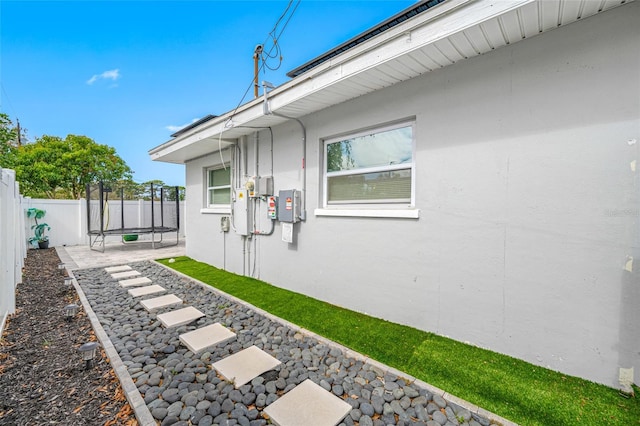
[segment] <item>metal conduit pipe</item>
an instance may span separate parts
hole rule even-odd
[[[260,231],[257,227],[256,213],[259,209],[259,204],[260,197],[255,197],[253,201],[251,209],[253,228],[250,234],[257,235],[268,236],[273,234],[275,229],[275,220],[271,220],[270,231]],[[256,180],[260,177],[259,172],[259,131],[254,132],[254,176]],[[271,133],[270,141],[271,161],[271,177],[273,174],[273,133],[271,127],[263,129],[268,129]],[[254,260],[256,256],[254,252]]]
[[[303,174],[302,195],[302,206],[300,218],[302,221],[306,221],[306,204],[307,206],[306,197],[307,188],[306,177],[306,129],[302,121],[297,118],[288,116],[274,112],[269,112],[273,115],[292,120],[295,120],[300,126],[302,130],[302,170]]]
[[[302,206],[300,218],[302,221],[306,221],[306,208],[307,204],[306,199],[307,186],[306,181],[306,128],[302,122],[302,121],[297,118],[288,116],[272,111],[271,111],[268,100],[268,88],[275,88],[271,83],[264,81],[262,83],[264,95],[263,113],[266,115],[272,115],[295,121],[299,124],[302,130],[302,170],[303,174],[302,197]]]
[[[254,177],[258,179],[259,173],[259,151],[258,147],[259,143],[259,133],[257,130],[254,134]]]

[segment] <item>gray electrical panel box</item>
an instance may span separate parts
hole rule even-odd
[[[280,222],[295,223],[300,220],[300,191],[294,190],[280,190],[279,193],[278,200],[277,217]]]
[[[235,196],[233,202],[233,225],[237,234],[246,236],[249,235],[251,227],[251,216],[248,211],[249,203],[249,199],[248,190],[241,188],[235,188]]]

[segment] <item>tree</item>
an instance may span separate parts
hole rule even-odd
[[[0,167],[8,168],[12,168],[14,165],[17,147],[17,129],[14,128],[12,122],[7,114],[0,113]]]
[[[65,171],[60,169],[58,158],[61,152],[65,150],[66,146],[61,138],[55,137],[45,136],[35,143],[24,145],[17,151],[16,159],[14,165],[17,179],[20,183],[21,191],[24,195],[36,198],[44,197],[47,198],[55,198],[56,191],[64,186],[63,182]]]
[[[170,201],[176,201],[176,194],[175,187],[166,185],[162,180],[156,180],[158,179],[144,182],[138,185],[140,190],[139,193],[140,198],[147,200],[151,200],[151,184],[153,184],[154,189],[153,200],[159,200],[160,194],[160,189],[164,187],[165,200]],[[184,192],[185,188],[179,185],[178,190],[179,201],[184,201]]]
[[[174,186],[165,186],[165,192],[167,193],[166,198],[167,201],[176,201],[176,191]],[[180,201],[184,201],[185,199],[185,187],[183,186],[177,186],[177,190],[178,200]]]
[[[153,195],[153,200],[159,200],[160,192],[160,188],[165,186],[165,184],[162,180],[154,179],[155,180],[150,180],[139,184],[141,190],[140,193],[141,198],[145,200],[151,200]],[[151,193],[151,184],[154,188],[154,194]]]
[[[132,171],[121,157],[117,155],[115,149],[106,145],[99,144],[85,136],[69,135],[64,139],[54,136],[46,136],[38,137],[34,143],[27,144],[18,148],[15,165],[16,175],[24,195],[35,197],[58,198],[69,198],[78,199],[84,196],[86,184],[97,181],[107,181],[130,180]]]
[[[141,199],[144,189],[141,184],[139,184],[130,179],[122,179],[112,183],[111,184],[112,187],[117,189],[116,197],[120,197],[120,190],[122,190],[122,195],[123,199],[128,200],[137,200]]]

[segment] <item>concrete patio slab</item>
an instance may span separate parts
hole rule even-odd
[[[148,244],[122,244],[122,242],[117,242],[107,241],[105,252],[100,252],[92,250],[89,245],[67,246],[56,246],[55,248],[60,258],[61,262],[65,263],[67,269],[71,270],[129,264],[133,262],[163,258],[179,257],[185,255],[185,246],[186,240],[182,237],[177,246],[163,247],[154,249]]]
[[[190,306],[185,308],[161,314],[156,317],[162,323],[164,327],[169,328],[187,324],[206,315],[194,307]]]
[[[129,287],[144,285],[148,284],[152,282],[152,280],[147,277],[137,277],[139,278],[135,278],[123,280],[119,281],[119,285],[124,288]]]
[[[308,379],[296,387],[267,407],[264,411],[276,426],[336,426],[352,410],[352,406]]]
[[[197,353],[204,350],[219,344],[224,343],[235,338],[237,335],[225,327],[218,323],[215,323],[181,335],[179,337],[180,341],[193,353]]]
[[[115,273],[111,274],[111,278],[119,280],[123,278],[128,278],[138,276],[142,275],[141,274],[140,272],[133,270],[129,270],[131,271],[127,271]]]
[[[152,285],[131,289],[127,290],[132,297],[137,297],[154,294],[166,291],[165,288],[159,285]]]
[[[128,265],[120,265],[118,266],[108,267],[104,268],[106,272],[111,274],[112,273],[122,272],[125,271],[132,270],[132,268]]]
[[[139,303],[149,312],[161,308],[177,304],[182,304],[183,300],[173,294],[169,294],[167,295],[161,296],[149,299],[143,300]]]
[[[256,346],[252,346],[233,355],[227,357],[217,362],[212,365],[218,372],[228,380],[233,382],[236,388],[238,388],[249,382],[264,372],[271,370],[278,366],[281,362],[260,349]],[[297,423],[300,425],[305,423]]]

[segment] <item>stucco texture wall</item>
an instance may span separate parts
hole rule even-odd
[[[283,243],[280,223],[273,234],[252,239],[249,260],[240,236],[219,233],[219,216],[201,214],[203,168],[215,162],[215,155],[187,163],[187,253],[192,257],[223,267],[233,272],[251,274],[273,284],[372,315],[465,341],[560,371],[617,387],[618,367],[640,369],[639,264],[628,266],[632,257],[640,263],[638,177],[635,164],[640,153],[640,81],[640,26],[640,5],[636,2],[411,80],[303,118],[307,131],[307,222],[295,224],[295,244]],[[322,139],[414,116],[416,125],[415,186],[419,219],[331,217],[314,216],[313,209],[321,206]],[[291,122],[273,129],[273,161],[270,165],[270,134],[264,131],[259,134],[259,175],[274,174],[275,189],[301,189],[301,131],[297,123]],[[253,141],[247,140],[250,173]],[[268,222],[259,210],[262,227]]]

